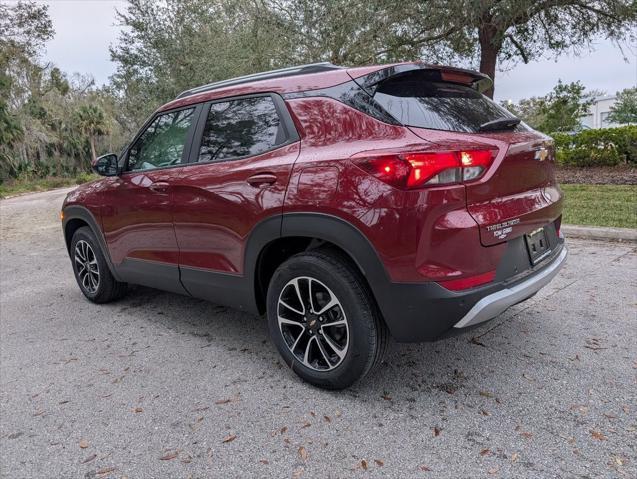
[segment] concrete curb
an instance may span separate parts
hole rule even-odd
[[[637,229],[627,228],[599,227],[561,224],[561,230],[566,237],[579,238],[592,240],[613,241],[637,243]]]

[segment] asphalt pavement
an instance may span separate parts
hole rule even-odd
[[[468,334],[430,344],[392,344],[386,360],[377,373],[344,392],[326,392],[303,383],[284,365],[268,338],[265,320],[199,300],[138,287],[117,303],[95,306],[84,299],[76,285],[62,237],[58,213],[66,189],[0,200],[0,476],[10,478],[100,478],[315,477],[550,478],[637,478],[637,255],[633,244],[571,240],[568,263],[555,280],[539,294]]]

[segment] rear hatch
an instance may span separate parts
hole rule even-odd
[[[467,209],[479,226],[481,243],[485,246],[496,244],[534,231],[555,220],[560,215],[562,198],[554,177],[554,153],[552,139],[520,122],[508,111],[479,92],[489,85],[477,74],[470,75],[455,69],[447,72],[443,69],[416,64],[419,68],[404,68],[394,74],[373,74],[383,80],[372,85],[362,79],[356,79],[388,113],[423,139],[438,145],[441,150],[490,149],[494,150],[494,160],[477,179],[465,181]]]

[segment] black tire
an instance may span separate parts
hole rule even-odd
[[[89,227],[85,226],[76,230],[72,238],[70,253],[73,270],[77,283],[85,297],[93,303],[106,303],[120,298],[127,292],[127,283],[118,282],[113,276],[106,262],[104,255],[94,234]],[[91,274],[87,280],[86,276],[87,266],[81,259],[91,262],[90,269]],[[78,244],[80,249],[79,255],[80,261],[76,259]],[[97,271],[97,281],[95,281],[95,271]]]
[[[285,261],[275,272],[270,282],[267,295],[267,312],[270,333],[273,341],[287,365],[304,380],[318,387],[335,390],[347,388],[367,374],[382,362],[388,344],[388,331],[372,296],[359,271],[345,258],[339,252],[328,249],[318,249],[297,254]],[[343,339],[345,333],[340,325],[341,342],[337,346],[343,346],[339,355],[334,347],[326,348],[327,331],[335,332],[334,328],[310,331],[310,323],[316,323],[298,312],[291,312],[280,303],[285,295],[294,294],[293,286],[296,280],[296,298],[302,296],[301,290],[315,289],[314,301],[320,301],[319,294],[329,298],[334,294],[339,304],[332,307],[331,314],[335,319],[320,318],[324,327],[330,328],[330,320],[340,323],[347,322],[347,342]],[[314,335],[314,344],[310,347],[317,359],[311,364],[306,365],[304,351],[304,340]],[[300,327],[290,326],[296,332],[291,333],[285,324],[279,325],[279,312],[295,320],[299,318],[303,323]],[[298,301],[296,309],[306,312],[312,310]],[[303,287],[303,280],[309,284],[311,278],[313,287]],[[334,369],[317,370],[320,366]],[[311,317],[318,320],[318,314]],[[322,342],[323,348],[318,344]]]

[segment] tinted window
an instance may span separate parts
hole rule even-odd
[[[259,154],[285,142],[285,134],[271,97],[267,96],[213,103],[210,108],[202,138],[198,161],[202,162],[226,160]]]
[[[441,81],[430,81],[422,72],[412,72],[404,75],[387,80],[380,85],[373,98],[402,124],[417,127],[441,130],[464,132],[478,132],[482,124],[501,118],[515,118],[512,114],[485,96],[470,87]]]
[[[181,163],[186,138],[193,119],[194,108],[159,115],[138,138],[131,148],[129,153],[127,170],[144,170],[175,165]]]

